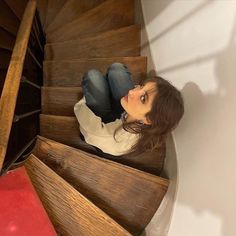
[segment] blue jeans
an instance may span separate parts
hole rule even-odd
[[[101,117],[103,122],[106,123],[111,122],[120,117],[124,110],[123,109],[120,103],[120,99],[124,96],[127,95],[129,90],[134,88],[134,83],[133,83],[131,74],[126,66],[120,63],[114,63],[107,69],[107,73],[104,77],[101,72],[97,70],[93,69],[88,71],[84,76],[82,81],[82,85],[83,93],[85,97],[87,106],[98,116]]]

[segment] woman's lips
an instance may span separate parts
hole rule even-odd
[[[128,102],[128,95],[127,95],[125,96],[124,97],[125,101]]]

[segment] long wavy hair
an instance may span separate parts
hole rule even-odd
[[[151,110],[146,114],[146,118],[152,123],[150,125],[144,124],[137,121],[133,122],[123,122],[122,128],[131,133],[139,134],[140,137],[136,144],[131,148],[130,153],[140,153],[146,151],[157,149],[162,147],[166,140],[167,134],[171,132],[178,124],[184,113],[184,104],[182,96],[180,92],[171,84],[166,80],[158,76],[154,76],[145,80],[145,81],[140,84],[143,85],[149,82],[156,82],[156,91]]]

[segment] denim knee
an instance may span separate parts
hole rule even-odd
[[[124,64],[117,62],[113,63],[109,68],[109,70],[112,69],[120,69],[127,70],[127,68]]]
[[[84,86],[84,83],[93,82],[91,83],[98,81],[96,80],[104,79],[103,75],[102,74],[99,70],[93,69],[91,69],[84,74],[82,83]]]
[[[92,69],[85,73],[84,77],[83,75],[82,86],[84,94],[87,93],[89,93],[97,96],[100,94],[98,93],[106,94],[106,97],[109,92],[109,89],[108,84],[106,79],[99,70],[93,69]]]
[[[86,73],[85,74],[82,81],[82,85],[83,93],[85,97],[86,101],[86,103],[91,110],[98,116],[102,117],[108,113],[110,112],[111,108],[109,87],[106,79],[102,74],[101,72],[95,69],[91,69]]]
[[[119,100],[128,93],[128,91],[134,87],[134,84],[132,80],[132,76],[128,69],[124,64],[116,62],[117,63],[113,63],[109,68],[107,72],[107,79],[109,83],[112,95],[115,100]]]

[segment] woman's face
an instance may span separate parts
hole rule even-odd
[[[137,120],[142,121],[146,124],[150,124],[150,121],[147,120],[146,115],[150,110],[151,110],[153,101],[157,92],[156,86],[156,82],[148,82],[143,86],[136,86],[134,89],[130,90],[126,96],[121,98],[121,104],[124,109],[128,114],[129,116],[128,121],[133,121]]]

